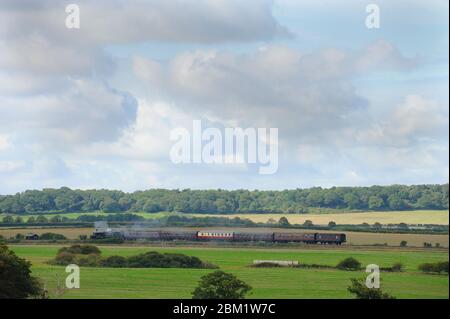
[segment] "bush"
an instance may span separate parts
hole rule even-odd
[[[400,242],[400,246],[402,247],[406,247],[407,245],[407,241],[404,241],[404,240]]]
[[[262,262],[264,263],[253,264],[252,267],[259,268],[272,268],[281,267],[281,265],[277,263],[269,262]]]
[[[175,254],[167,253],[163,254],[156,252],[147,252],[139,255],[128,257],[128,266],[131,268],[205,268],[205,266],[201,260],[196,257],[192,257],[180,254]]]
[[[101,258],[100,257],[98,254],[78,254],[80,255],[75,255],[75,259],[73,263],[79,266],[94,267],[96,267],[100,265]]]
[[[449,269],[449,262],[447,261],[443,261],[445,262],[429,263],[425,263],[418,266],[418,269],[423,272],[428,273],[447,273],[448,275]]]
[[[55,259],[49,262],[49,263],[59,265],[66,265],[75,263],[76,255],[68,252],[59,252],[55,258]]]
[[[65,240],[67,239],[64,235],[55,233],[44,233],[38,238],[41,240]]]
[[[209,268],[207,269],[218,268],[211,264],[202,262],[199,258],[188,256],[181,254],[173,254],[167,253],[163,254],[156,252],[149,252],[126,258],[121,256],[110,256],[105,258],[101,258],[101,252],[96,246],[88,245],[73,245],[69,247],[64,247],[59,250],[55,258],[48,263],[52,264],[61,265],[76,264],[80,266],[95,267],[101,267],[122,268],[126,267],[133,268]]]
[[[58,254],[62,252],[66,252],[74,254],[96,254],[100,256],[101,252],[97,246],[91,245],[85,244],[87,245],[82,245],[76,244],[78,245],[73,245],[69,247],[63,247],[59,249]]]
[[[15,239],[18,240],[23,240],[25,237],[23,234],[19,233],[18,232],[15,236]]]
[[[358,279],[354,278],[352,279],[351,280],[351,284],[347,289],[349,292],[355,295],[356,299],[394,299],[396,298],[387,293],[383,293],[381,289],[369,288],[366,286],[365,281],[364,279]]]
[[[403,269],[403,264],[401,263],[396,263],[390,267],[381,267],[380,270],[390,272],[401,272],[405,269]]]
[[[403,264],[401,263],[396,263],[391,267],[391,271],[396,272],[402,272],[403,270]]]
[[[127,260],[125,257],[119,256],[110,256],[101,260],[100,265],[103,267],[122,268],[127,267]]]
[[[427,242],[424,242],[423,245],[425,248],[431,248],[432,246],[432,244]]]
[[[337,268],[343,270],[348,270],[352,271],[361,269],[361,264],[359,261],[352,257],[348,257],[340,262],[336,267]]]
[[[233,275],[226,273],[222,271],[216,271],[201,277],[198,287],[192,292],[193,299],[244,299],[246,294],[253,288]]]

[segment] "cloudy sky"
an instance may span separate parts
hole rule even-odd
[[[448,0],[420,1],[416,0],[374,1],[380,8],[380,29],[368,29],[365,24],[367,0],[320,1],[150,0],[65,1],[45,0],[0,0],[0,195],[29,189],[55,187],[122,189],[126,191],[153,188],[224,188],[277,189],[318,186],[344,186],[439,183],[448,182],[449,170],[449,85]],[[173,164],[170,160],[170,131],[180,127],[191,129],[193,119],[200,119],[206,127],[270,127],[279,129],[279,169],[275,175],[260,175],[254,165]],[[67,3],[76,3],[80,6],[81,29],[68,29],[65,25]]]

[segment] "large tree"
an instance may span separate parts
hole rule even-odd
[[[0,299],[12,299],[35,298],[45,297],[45,292],[37,278],[31,276],[30,263],[24,259],[20,258],[17,256],[4,245],[0,245]]]

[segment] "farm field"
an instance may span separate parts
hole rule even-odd
[[[285,216],[292,223],[302,224],[306,220],[310,220],[317,225],[327,225],[329,221],[333,221],[339,224],[358,224],[367,223],[372,224],[376,222],[383,224],[407,223],[408,224],[428,224],[449,225],[449,210],[426,210],[404,211],[387,211],[379,212],[375,211],[367,212],[344,212],[328,213],[333,210],[327,210],[327,213],[290,214],[193,214],[169,212],[148,213],[144,212],[133,212],[132,214],[138,215],[148,219],[162,218],[172,215],[204,217],[221,217],[232,218],[236,217],[249,219],[256,222],[266,222],[270,219],[278,221],[280,217]],[[32,216],[35,218],[41,215],[50,218],[56,215],[64,216],[68,218],[74,219],[81,215],[105,216],[107,214],[103,212],[89,212],[87,213],[42,214],[24,215],[20,215],[25,221]],[[19,215],[8,214],[14,217]]]
[[[280,217],[285,216],[291,224],[303,224],[306,220],[310,220],[317,225],[327,225],[331,220],[339,224],[359,224],[366,223],[373,224],[377,222],[384,224],[394,224],[398,223],[415,224],[430,224],[449,225],[449,211],[437,210],[418,210],[416,211],[399,211],[377,212],[353,212],[341,213],[319,214],[238,214],[224,215],[210,214],[206,215],[202,214],[193,214],[196,216],[211,216],[232,218],[236,217],[249,219],[255,222],[266,222],[270,219],[278,221]]]
[[[346,289],[351,278],[364,276],[365,272],[350,272],[335,270],[327,270],[284,268],[251,268],[247,266],[255,259],[290,260],[297,260],[301,263],[335,265],[341,260],[352,255],[365,265],[373,263],[383,266],[390,266],[396,262],[402,262],[407,270],[402,273],[382,273],[382,288],[398,298],[448,298],[449,294],[448,276],[420,274],[416,267],[422,263],[448,260],[448,251],[413,251],[406,249],[387,250],[311,249],[267,249],[245,248],[185,248],[121,246],[100,246],[103,256],[114,255],[128,256],[148,251],[171,252],[195,256],[217,265],[223,270],[234,274],[254,287],[250,298],[352,298]],[[173,269],[129,269],[91,268],[81,267],[81,288],[67,291],[60,297],[65,298],[189,298],[200,277],[213,270]],[[55,298],[56,282],[63,282],[66,275],[64,267],[50,266],[45,262],[54,257],[60,245],[10,245],[11,249],[31,262],[33,274],[40,277],[45,281],[51,296]]]
[[[415,234],[376,233],[342,231],[347,235],[347,245],[364,245],[387,244],[390,246],[399,246],[400,242],[404,240],[408,242],[408,246],[422,247],[424,242],[428,242],[434,245],[437,243],[442,247],[449,247],[449,235]],[[80,235],[91,235],[94,229],[85,227],[81,228],[63,228],[59,227],[51,228],[50,227],[40,228],[32,227],[34,228],[0,228],[0,234],[6,238],[14,237],[18,233],[24,234],[29,233],[35,233],[39,235],[43,233],[50,232],[57,233],[65,235],[69,239],[78,239]],[[245,232],[313,232],[313,231],[293,229],[273,228],[231,228],[230,231]],[[167,230],[186,230],[186,228],[164,228]],[[218,228],[194,228],[197,230],[207,230],[216,229]],[[320,231],[323,232],[334,232],[332,231]],[[219,229],[227,229],[223,227]]]

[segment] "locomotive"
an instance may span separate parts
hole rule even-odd
[[[346,241],[346,235],[342,233],[283,233],[279,232],[261,233],[256,233],[225,231],[174,231],[121,229],[119,228],[113,229],[107,228],[105,229],[96,229],[91,236],[92,239],[119,238],[125,240],[145,240],[166,241],[175,240],[198,241],[213,241],[246,242],[279,242],[284,243],[293,242],[297,242],[309,244],[331,244],[340,245]]]

